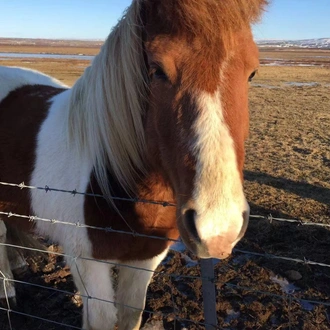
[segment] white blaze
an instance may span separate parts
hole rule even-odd
[[[237,159],[235,151],[234,143],[229,130],[224,119],[220,93],[218,90],[215,94],[210,94],[203,92],[198,96],[197,100],[200,113],[194,128],[196,136],[196,143],[194,147],[194,152],[197,159],[197,164],[194,194],[193,193],[194,204],[197,214],[196,225],[198,232],[203,241],[215,236],[229,236],[237,237],[243,223],[243,212],[248,210],[248,206],[244,195],[239,171],[237,165]]]

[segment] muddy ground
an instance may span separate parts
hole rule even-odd
[[[262,50],[261,57],[262,65],[250,88],[250,104],[251,122],[250,137],[247,143],[247,155],[245,171],[245,189],[251,208],[251,214],[301,220],[314,223],[330,224],[330,67],[329,62],[330,52],[304,50],[303,52]],[[330,329],[329,313],[330,295],[330,267],[264,257],[236,251],[229,259],[215,264],[218,324],[221,329]],[[199,263],[191,254],[172,251],[158,269],[149,288],[146,309],[157,314],[144,313],[145,328],[186,329],[203,329],[203,321],[201,285]],[[81,303],[75,292],[70,273],[62,258],[51,255],[46,261],[32,262],[27,272],[16,276],[17,280],[48,287],[44,289],[24,284],[17,284],[17,304],[16,311],[77,327],[81,326]],[[306,226],[295,223],[273,221],[269,220],[252,218],[246,235],[236,248],[240,250],[317,262],[330,265],[330,233],[326,226]],[[28,60],[20,61],[16,60],[1,60],[1,64],[26,66],[42,70],[71,85],[88,63],[83,61]],[[12,330],[44,329],[70,329],[63,326],[11,313]],[[2,311],[0,315],[0,330],[9,330],[7,313]],[[58,293],[53,288],[73,293]],[[276,63],[270,59],[282,59]],[[181,276],[167,276],[174,273]]]

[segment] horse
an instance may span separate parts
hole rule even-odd
[[[71,271],[76,287],[83,296],[83,328],[89,330],[112,329],[117,323],[118,329],[139,329],[148,285],[153,271],[165,256],[172,241],[180,237],[190,251],[202,258],[227,258],[235,245],[243,236],[248,225],[249,209],[243,189],[244,142],[248,135],[248,87],[259,65],[258,50],[252,38],[251,25],[259,19],[267,4],[267,0],[133,0],[123,16],[109,34],[99,53],[82,75],[71,88],[51,77],[35,71],[16,67],[0,67],[0,182],[24,183],[34,187],[46,186],[62,190],[82,192],[73,196],[57,191],[46,192],[39,189],[19,189],[8,186],[0,186],[0,209],[2,213],[0,227],[0,270],[10,280],[12,275],[5,245],[7,232],[11,228],[48,237],[62,246],[66,254],[77,257]],[[83,226],[73,226],[21,218],[3,216],[7,212],[24,215],[33,215],[47,219],[58,219],[70,224],[78,223]],[[120,267],[116,291],[111,276],[111,261],[128,267]],[[157,204],[138,203],[138,199],[175,203],[176,207],[163,207]],[[6,297],[15,297],[15,290],[7,280]],[[96,227],[113,229],[99,231]],[[103,301],[115,301],[111,305]],[[124,201],[133,197],[133,202]]]

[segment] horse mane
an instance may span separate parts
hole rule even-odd
[[[142,119],[145,108],[145,102],[147,98],[146,70],[143,52],[142,33],[142,25],[140,19],[140,1],[134,1],[123,17],[113,29],[102,47],[100,52],[94,59],[90,67],[88,67],[72,88],[72,92],[68,114],[69,141],[74,144],[80,154],[92,160],[97,181],[106,198],[111,202],[111,189],[108,176],[110,172],[126,191],[133,194],[137,173],[144,173],[143,157],[145,146],[144,132]]]
[[[250,24],[257,23],[269,0],[168,0],[164,1],[160,0],[150,1],[146,0],[148,9],[150,13],[149,16],[153,18],[152,26],[158,26],[158,33],[163,33],[173,35],[178,35],[183,34],[194,37],[198,36],[209,45],[218,45],[220,38],[223,48],[231,44],[235,41],[234,34],[235,32],[246,28],[250,30]]]
[[[215,28],[217,26],[221,28],[221,33],[238,30],[257,21],[261,15],[265,7],[268,3],[268,0],[170,0],[163,2],[164,8],[168,8],[172,7],[171,11],[175,10],[178,18],[173,22],[180,26],[185,25],[186,30],[196,34],[202,32],[210,34],[219,33],[219,30]],[[170,12],[165,9],[168,14]]]

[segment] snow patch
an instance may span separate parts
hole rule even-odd
[[[274,40],[270,39],[262,40],[256,40],[256,43],[261,47],[265,47],[286,48],[305,48],[330,49],[330,38],[316,38],[314,39],[292,40]]]

